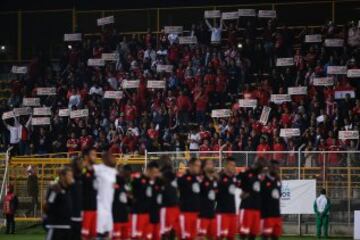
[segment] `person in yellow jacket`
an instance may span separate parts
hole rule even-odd
[[[322,228],[325,239],[326,238],[328,237],[328,231],[329,213],[331,206],[330,200],[329,199],[326,195],[326,190],[322,189],[320,193],[320,196],[315,200],[314,205],[314,211],[316,215],[316,219],[317,237],[321,239],[322,233]]]

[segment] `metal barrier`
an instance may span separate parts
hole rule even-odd
[[[186,169],[188,160],[192,157],[198,157],[201,159],[211,159],[215,161],[218,168],[221,169],[226,158],[231,156],[235,159],[239,170],[252,164],[255,159],[262,156],[266,159],[277,159],[281,164],[281,175],[282,179],[316,179],[318,192],[322,188],[326,188],[333,205],[331,212],[330,225],[330,231],[332,235],[351,235],[353,224],[353,210],[360,208],[360,151],[339,151],[335,152],[307,151],[263,152],[235,151],[222,151],[194,152],[184,151],[182,152],[145,152],[145,156],[131,155],[116,155],[119,164],[129,163],[128,164],[138,165],[137,170],[142,171],[151,160],[162,161],[171,161],[175,168],[181,171]],[[9,175],[9,181],[13,184],[20,199],[20,208],[18,220],[25,221],[36,221],[40,220],[45,193],[49,183],[53,180],[59,167],[70,163],[69,153],[56,153],[54,154],[40,155],[13,157],[10,162]],[[302,215],[300,222],[297,215],[286,215],[284,218],[286,234],[310,234],[314,233],[315,220],[313,215]],[[26,167],[30,165],[34,167],[38,176],[39,192],[39,205],[37,213],[34,216],[27,213],[31,200],[27,193],[26,185],[27,181]]]
[[[7,46],[7,52],[5,57],[0,54],[0,61],[5,62],[19,62],[28,60],[32,57],[34,53],[44,50],[49,53],[50,58],[58,58],[62,55],[63,37],[63,33],[70,32],[81,32],[90,36],[94,35],[100,31],[96,24],[96,19],[105,16],[114,15],[117,20],[115,24],[120,33],[129,35],[146,33],[147,29],[151,29],[153,33],[159,33],[162,27],[168,25],[183,25],[185,29],[189,30],[192,23],[197,22],[203,19],[203,11],[211,9],[218,9],[224,11],[230,11],[240,8],[271,9],[277,10],[277,18],[280,24],[285,23],[290,26],[319,26],[324,24],[326,20],[331,20],[339,24],[343,24],[350,20],[356,20],[349,18],[358,16],[357,10],[360,6],[360,2],[355,0],[327,0],[323,1],[299,2],[264,3],[210,6],[133,9],[89,10],[86,11],[74,9],[42,10],[0,12],[0,26],[3,32],[0,38],[0,43]],[[307,14],[298,15],[298,12],[303,12]]]

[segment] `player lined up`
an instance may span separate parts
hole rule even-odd
[[[281,235],[282,225],[280,214],[280,189],[281,185],[278,173],[278,163],[272,160],[268,167],[263,159],[259,159],[249,168],[237,174],[235,160],[229,157],[225,162],[224,167],[218,174],[212,160],[190,159],[187,170],[184,174],[177,174],[168,163],[161,166],[155,161],[149,163],[144,173],[138,174],[132,174],[132,170],[128,164],[116,170],[116,162],[113,156],[107,152],[102,155],[103,164],[95,164],[96,154],[95,149],[86,149],[83,153],[83,161],[74,160],[73,169],[65,168],[59,172],[59,180],[50,186],[47,196],[45,223],[47,230],[47,240],[86,239],[110,239],[119,240],[136,239],[140,240],[151,239],[182,239],[186,240],[201,239],[236,239],[237,234],[242,239],[254,239],[261,234],[264,240],[269,239],[276,240]],[[235,197],[240,193],[241,204]]]

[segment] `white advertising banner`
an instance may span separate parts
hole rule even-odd
[[[307,87],[289,87],[288,90],[288,94],[291,95],[307,95]]]
[[[339,131],[339,135],[338,133],[339,139],[344,140],[352,139],[356,140],[359,139],[359,131]]]
[[[38,88],[36,89],[38,97],[39,96],[43,96],[52,95],[50,96],[56,95],[56,88],[54,87],[40,87],[42,88]]]
[[[239,17],[255,17],[256,15],[256,10],[254,9],[238,9],[238,13]]]
[[[122,84],[122,88],[125,89],[129,89],[138,88],[139,86],[140,80],[123,80]]]
[[[231,20],[238,19],[239,17],[239,12],[237,11],[233,11],[235,12],[223,12],[222,15],[222,19],[227,20]]]
[[[33,115],[38,116],[47,116],[51,115],[51,108],[49,107],[41,107],[39,108],[34,108],[33,111]]]
[[[333,86],[334,84],[334,78],[332,77],[317,77],[319,78],[314,78],[313,81],[313,85],[316,86]]]
[[[102,26],[110,24],[113,24],[114,22],[114,16],[107,16],[109,17],[105,17],[97,19],[97,26]]]
[[[344,45],[344,41],[343,39],[339,39],[333,38],[335,39],[325,39],[325,41],[324,42],[326,47],[342,47]]]
[[[13,111],[7,111],[9,112],[4,112],[2,115],[2,120],[5,120],[10,119],[15,117],[15,115]]]
[[[156,67],[157,72],[166,72],[171,73],[173,70],[173,65],[157,65],[157,69]]]
[[[148,80],[147,83],[147,88],[158,89],[164,89],[166,84],[166,81],[160,80]]]
[[[288,94],[271,94],[271,98],[270,101],[275,103],[276,104],[281,104],[285,102],[290,102],[291,100],[291,96]]]
[[[354,240],[360,240],[360,212],[359,210],[355,210],[357,211],[354,211]]]
[[[82,34],[80,33],[70,33],[68,34],[64,34],[64,41],[67,42],[82,41]]]
[[[164,32],[167,34],[174,33],[178,34],[183,33],[183,26],[164,26]]]
[[[308,43],[317,43],[322,41],[322,37],[321,34],[312,34],[308,35],[305,35],[305,42]]]
[[[105,91],[104,98],[109,99],[119,99],[123,98],[123,92],[121,91]]]
[[[11,73],[18,74],[26,74],[28,69],[27,68],[26,66],[12,66],[11,71]]]
[[[70,111],[70,117],[71,119],[75,118],[86,117],[89,115],[89,110],[87,109],[79,109],[81,110],[76,110]]]
[[[313,208],[313,204],[316,198],[316,180],[283,180],[282,182],[280,204],[281,210],[281,214],[314,214]]]
[[[32,108],[30,107],[22,107],[20,108],[15,108],[13,109],[15,114],[15,116],[31,115],[32,113]]]
[[[350,69],[348,70],[347,71],[347,77],[350,78],[359,78],[360,76],[360,69]]]
[[[350,95],[350,98],[355,98],[355,91],[351,90],[347,90],[349,91],[335,91],[335,98],[336,100],[341,99],[345,99],[348,94]]]
[[[239,102],[239,106],[243,108],[256,108],[257,104],[257,99],[240,99]]]
[[[205,11],[204,13],[204,17],[207,18],[219,18],[221,17],[221,13],[220,10],[208,10],[210,11]]]
[[[262,110],[262,111],[259,122],[263,125],[266,125],[268,121],[269,116],[271,109],[270,107],[264,106]]]
[[[66,117],[70,116],[70,110],[68,109],[59,109],[58,115],[61,117]]]
[[[274,10],[259,10],[258,13],[258,17],[261,18],[276,18],[276,11]]]
[[[300,136],[300,129],[298,128],[284,128],[280,129],[280,137],[288,138],[293,137]]]
[[[277,66],[279,67],[284,66],[293,66],[294,64],[294,59],[292,58],[277,58],[276,65]]]
[[[197,44],[198,42],[197,37],[195,36],[181,36],[183,37],[179,37],[179,44],[183,45],[186,44]]]
[[[230,109],[215,109],[217,110],[212,110],[211,115],[212,118],[219,118],[228,117],[232,116],[232,113]]]
[[[346,75],[347,73],[347,67],[345,66],[328,66],[327,69],[327,74],[342,75]]]
[[[23,106],[40,106],[40,98],[23,98]]]
[[[87,65],[90,66],[94,66],[98,67],[105,66],[105,60],[100,58],[96,58],[94,59],[88,59]]]
[[[116,61],[120,58],[119,57],[118,53],[114,52],[112,53],[102,53],[101,58],[102,59],[105,61]]]
[[[50,125],[50,118],[48,117],[35,117],[37,118],[32,118],[31,123],[33,126],[42,125]]]

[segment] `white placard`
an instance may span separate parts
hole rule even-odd
[[[140,83],[140,80],[123,80],[122,84],[122,88],[125,89],[129,89],[138,88]]]
[[[240,99],[239,102],[239,106],[243,108],[256,108],[257,104],[257,99]]]
[[[102,53],[101,58],[102,59],[105,61],[116,61],[120,58],[119,57],[118,53],[114,52],[112,53]]]
[[[355,140],[359,139],[359,131],[339,131],[338,135],[340,140],[355,139]]]
[[[313,85],[316,86],[333,86],[334,84],[334,78],[332,77],[320,77],[318,78],[314,78],[313,81]]]
[[[102,26],[110,24],[113,24],[114,22],[114,16],[107,16],[109,17],[105,17],[97,19],[97,26]]]
[[[13,111],[7,111],[9,112],[4,112],[2,115],[2,120],[10,119],[15,117],[15,115]]]
[[[70,111],[70,117],[71,119],[75,118],[86,117],[89,115],[89,110],[87,109],[78,109],[80,110],[76,110]]]
[[[36,89],[38,97],[39,96],[43,96],[52,95],[50,96],[56,95],[56,88],[54,87],[41,87],[43,88],[38,88]]]
[[[42,125],[50,125],[50,118],[48,117],[35,117],[37,118],[33,118],[31,119],[31,123],[33,126]]]
[[[360,240],[360,212],[359,210],[355,210],[354,213],[354,240]],[[360,21],[359,22],[360,24]]]
[[[276,18],[276,11],[274,10],[259,10],[258,13],[258,17],[261,18]]]
[[[23,107],[19,108],[15,108],[13,109],[14,111],[15,116],[19,116],[30,115],[32,114],[32,108],[30,107]]]
[[[269,116],[271,111],[271,108],[266,106],[264,106],[262,110],[262,111],[259,122],[263,125],[266,125],[268,121]]]
[[[294,64],[294,59],[292,58],[277,58],[276,65],[277,66],[293,66]]]
[[[34,108],[33,111],[33,115],[36,116],[48,116],[50,115],[51,117],[51,108],[49,107],[42,107],[38,108]]]
[[[254,9],[238,9],[238,13],[239,17],[255,17],[256,15],[256,10]]]
[[[64,34],[64,41],[67,42],[82,41],[82,34],[80,33],[70,33],[68,34]]]
[[[198,40],[196,36],[181,36],[183,37],[179,37],[179,44],[183,45],[186,44],[197,44],[198,42]]]
[[[90,66],[96,66],[98,67],[105,66],[105,60],[100,58],[96,58],[94,59],[88,59],[87,65]]]
[[[157,69],[156,67],[157,72],[166,72],[171,73],[173,70],[173,65],[157,65]]]
[[[298,128],[284,128],[280,129],[280,137],[288,138],[293,137],[300,136],[300,129]]]
[[[289,87],[288,90],[288,94],[291,95],[307,95],[307,87]]]
[[[11,71],[11,73],[18,74],[26,74],[28,69],[27,70],[27,66],[12,66]]]
[[[324,122],[325,118],[325,115],[320,115],[322,116],[318,116],[316,119],[317,122],[319,123]]]
[[[67,109],[59,109],[58,115],[61,117],[66,117],[70,116],[70,110],[66,108]]]
[[[313,205],[316,198],[316,180],[283,180],[282,183],[280,204],[281,214],[314,214]]]
[[[344,43],[344,40],[343,39],[339,39],[333,38],[335,39],[325,39],[324,43],[326,47],[343,47]]]
[[[183,26],[164,26],[164,32],[167,34],[173,33],[178,34],[183,33]]]
[[[327,69],[327,74],[340,75],[346,75],[347,73],[347,67],[345,66],[328,66]]]
[[[158,89],[164,89],[166,85],[166,81],[160,80],[148,80],[147,83],[147,88]]]
[[[105,91],[104,98],[109,99],[119,99],[123,98],[123,92],[121,91]]]
[[[204,17],[207,18],[219,18],[221,17],[221,13],[220,10],[208,10],[210,11],[205,11],[204,13]]]
[[[239,12],[237,11],[233,11],[235,12],[223,12],[222,15],[222,19],[227,20],[231,20],[238,19],[239,17]]]
[[[350,98],[355,98],[355,91],[351,90],[347,90],[349,91],[335,91],[335,98],[336,100],[341,99],[345,99],[347,94],[351,95],[350,96]]]
[[[232,111],[229,109],[215,109],[217,110],[212,110],[211,115],[212,118],[218,118],[231,117],[232,115]]]
[[[347,77],[350,78],[359,78],[360,76],[360,69],[350,69],[348,70],[347,71]]]
[[[23,98],[23,106],[40,106],[40,98]]]
[[[276,104],[281,104],[285,102],[290,102],[291,100],[291,96],[288,94],[271,94],[271,98],[270,101],[275,103]]]
[[[322,37],[321,34],[312,34],[308,35],[305,35],[305,42],[308,43],[317,43],[322,41]]]

